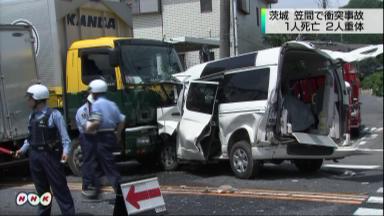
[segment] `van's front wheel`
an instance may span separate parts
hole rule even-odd
[[[161,136],[162,142],[163,142],[160,151],[159,160],[160,158],[160,163],[164,171],[173,171],[177,169],[179,165],[179,162],[177,158],[176,147],[176,141],[169,136],[163,135],[165,136]]]
[[[304,173],[313,173],[319,170],[321,167],[323,163],[323,159],[295,159],[297,160],[293,160],[293,162],[298,169],[300,171]]]
[[[230,162],[231,168],[236,177],[243,179],[248,179],[254,177],[257,172],[261,169],[261,162],[254,162],[252,156],[251,147],[249,143],[245,141],[237,141],[232,147],[230,151]]]

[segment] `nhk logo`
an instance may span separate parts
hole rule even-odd
[[[30,193],[20,192],[16,197],[16,204],[19,206],[21,206],[27,203],[27,202],[32,206],[36,206],[40,204],[44,206],[49,206],[52,200],[52,196],[50,192],[48,192],[44,193],[40,198],[36,193]]]

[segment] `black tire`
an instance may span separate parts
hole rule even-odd
[[[276,165],[280,165],[285,161],[282,159],[275,159],[271,160],[271,164],[272,163]]]
[[[79,139],[73,139],[72,142],[72,149],[68,157],[68,164],[70,169],[75,176],[81,176],[82,155]]]
[[[360,128],[351,128],[351,136],[354,138],[358,138],[360,135]]]
[[[167,136],[162,136],[162,143],[163,141],[160,151],[159,158],[160,164],[163,170],[168,171],[173,171],[177,169],[179,165],[179,162],[177,158],[176,145],[176,144],[175,140]]]
[[[249,179],[253,177],[257,174],[258,174],[262,166],[262,165],[261,161],[253,161],[252,155],[251,148],[250,144],[246,141],[237,141],[232,147],[230,151],[230,158],[229,156],[231,168],[236,177],[240,178],[241,179]]]
[[[293,162],[299,171],[305,173],[313,173],[318,171],[321,167],[323,163],[323,159],[295,159],[297,160],[293,160]]]
[[[151,155],[148,155],[136,158],[137,161],[142,165],[149,168],[155,168],[157,164],[157,160],[156,162],[155,158],[153,154],[149,154]]]

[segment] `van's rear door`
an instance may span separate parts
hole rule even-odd
[[[178,127],[177,140],[177,155],[179,159],[194,160],[205,160],[206,156],[204,152],[207,148],[200,143],[201,140],[206,137],[211,135],[212,118],[216,101],[218,82],[198,81],[191,81],[189,87],[188,92],[183,110],[184,110]]]
[[[337,146],[337,145],[330,137],[326,135],[320,135],[307,133],[295,132],[292,134],[300,144],[310,145],[314,145],[326,147],[331,147],[336,148]]]
[[[0,99],[1,103],[0,116],[0,141],[3,141],[20,138],[27,136],[28,132],[27,124],[30,111],[26,104],[25,97],[25,92],[27,88],[33,80],[37,80],[37,73],[35,59],[35,52],[33,48],[33,41],[30,28],[26,26],[8,25],[0,25],[0,76],[2,77],[0,80]]]

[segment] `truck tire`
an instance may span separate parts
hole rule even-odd
[[[68,164],[70,168],[70,169],[75,176],[81,176],[82,155],[79,139],[73,139],[72,144],[72,149],[68,157]]]
[[[253,161],[251,149],[251,145],[246,141],[237,141],[232,147],[230,151],[230,162],[231,168],[236,177],[240,178],[241,179],[249,179],[253,177],[258,173],[259,173],[262,167],[262,162],[260,161]]]
[[[160,164],[163,170],[168,171],[173,171],[177,169],[179,165],[179,162],[177,158],[176,145],[176,144],[175,140],[168,136],[162,136],[162,142],[163,142],[160,150],[159,161],[160,159]]]
[[[137,161],[142,165],[149,168],[155,168],[157,164],[157,161],[156,161],[154,156],[156,155],[151,154],[149,155],[148,155],[136,158]]]
[[[297,160],[293,160],[293,162],[299,171],[305,173],[313,173],[318,171],[321,167],[323,163],[323,159],[295,159]]]

